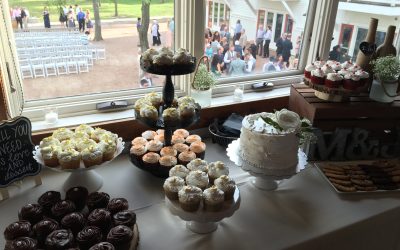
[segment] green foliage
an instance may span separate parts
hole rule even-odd
[[[211,72],[209,72],[206,65],[204,64],[200,64],[198,68],[198,70],[194,77],[194,80],[192,86],[194,89],[201,90],[207,90],[211,88],[216,85],[216,80],[214,76]]]
[[[387,56],[385,57],[381,57],[371,62],[373,66],[373,71],[378,77],[381,81],[394,81],[398,79],[400,75],[400,62],[398,58],[394,56]]]

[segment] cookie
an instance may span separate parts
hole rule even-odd
[[[325,173],[326,176],[329,177],[336,179],[343,180],[350,180],[350,177],[349,176],[344,174],[342,175],[329,173]]]
[[[355,188],[360,191],[373,191],[377,190],[377,187],[373,185],[371,186],[363,186],[355,185]]]
[[[358,190],[353,186],[344,186],[336,183],[332,183],[337,190],[344,192],[355,192]]]
[[[327,165],[329,166],[324,166],[322,169],[325,171],[332,171],[337,172],[344,173],[344,169],[336,166],[331,166]]]
[[[390,171],[390,175],[400,175],[400,169],[396,169],[398,170]]]
[[[371,179],[375,185],[376,184],[384,185],[392,183],[391,179],[386,177],[378,177],[372,176]]]
[[[392,176],[391,179],[393,182],[400,182],[400,175],[396,175],[398,176]]]
[[[340,171],[329,169],[323,169],[324,174],[325,173],[328,173],[340,175],[344,175],[345,173]]]
[[[332,178],[328,178],[332,183],[341,184],[339,185],[347,186],[351,186],[353,185],[351,181],[343,180],[336,179]]]
[[[352,175],[365,175],[365,172],[362,170],[349,170],[348,169],[347,174]]]
[[[391,183],[387,184],[378,184],[376,185],[378,189],[385,190],[394,190],[398,189],[398,185],[397,185],[394,183]]]
[[[351,179],[356,179],[363,180],[371,178],[367,175],[363,174],[350,174]]]
[[[354,185],[363,186],[371,186],[375,184],[372,181],[364,179],[365,180],[357,179],[352,179],[354,178],[350,179],[352,183],[356,184]]]
[[[342,168],[346,170],[362,170],[362,168],[360,166],[356,165],[343,165]]]

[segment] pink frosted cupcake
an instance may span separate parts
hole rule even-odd
[[[325,86],[326,86],[330,88],[339,88],[342,84],[343,78],[340,74],[336,73],[329,73],[328,72],[327,77],[325,80]]]
[[[313,64],[315,63],[312,63],[308,65],[305,68],[304,72],[304,76],[306,79],[310,79],[311,77],[311,71],[315,70],[316,69],[318,68]]]
[[[323,70],[318,68],[318,69],[313,70],[311,73],[311,81],[313,84],[320,85],[324,85],[325,79],[325,73],[322,71]]]
[[[348,74],[344,76],[343,84],[343,88],[349,90],[355,90],[360,87],[360,76],[358,76],[353,73],[348,73]]]

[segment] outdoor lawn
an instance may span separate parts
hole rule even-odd
[[[43,7],[48,6],[50,10],[50,15],[51,21],[58,21],[59,13],[57,6],[50,3],[57,3],[62,1],[56,0],[9,0],[9,7],[17,6],[26,7],[29,11],[31,17],[42,18]],[[118,18],[135,18],[141,16],[141,0],[118,0]],[[150,8],[150,17],[158,17],[173,16],[174,10],[174,0],[152,0]],[[110,19],[115,18],[114,13],[114,1],[108,0],[101,0],[100,15],[102,19]],[[66,6],[78,4],[83,8],[83,10],[89,9],[92,14],[93,12],[92,1],[90,0],[78,0],[76,1],[66,0]],[[93,19],[93,13],[91,18]]]

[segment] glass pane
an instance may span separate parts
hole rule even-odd
[[[213,9],[213,2],[208,2],[208,20],[207,18],[208,22],[207,27],[211,28],[212,26]]]
[[[293,21],[292,17],[289,16],[289,15],[285,15],[287,16],[287,20],[285,32],[288,33],[292,33],[293,25]]]
[[[224,22],[225,18],[225,6],[224,4],[220,4],[220,23]]]
[[[332,36],[332,40],[329,53],[330,58],[342,62],[350,60],[355,63],[359,50],[360,43],[364,41],[367,35],[369,23],[371,18],[375,18],[379,20],[375,40],[375,44],[378,46],[382,44],[386,34],[386,30],[389,25],[394,25],[399,26],[399,21],[392,18],[397,8],[392,8],[389,3],[389,1],[379,0],[381,1],[359,1],[352,3],[344,2],[340,2]]]
[[[68,6],[57,6],[64,1],[7,0],[13,9],[12,21],[14,25],[17,49],[21,67],[24,74],[23,85],[26,100],[35,100],[132,89],[150,87],[161,86],[164,81],[163,77],[143,73],[140,69],[139,64],[140,51],[139,30],[142,26],[136,21],[141,15],[142,1],[118,0],[116,10],[114,1],[101,1],[101,7],[99,7],[99,15],[102,23],[101,32],[103,40],[95,41],[96,28],[93,1],[86,1],[80,0],[73,2],[68,1]],[[145,30],[145,38],[149,43],[150,47],[160,48],[164,46],[173,47],[174,20],[174,0],[164,0],[162,1],[151,1],[148,30]],[[21,32],[21,25],[24,30],[30,32]],[[153,41],[152,30],[155,35],[154,43]]]
[[[219,13],[218,8],[219,4],[218,3],[214,3],[214,7],[213,14],[214,12],[213,25],[216,26],[218,25],[217,21],[218,23],[218,15]]]
[[[297,69],[299,57],[301,56],[301,48],[302,40],[308,8],[309,0],[301,0],[302,4],[295,4],[291,5],[292,10],[295,15],[289,22],[285,22],[285,17],[289,14],[286,8],[281,4],[273,0],[253,0],[258,3],[254,5],[249,4],[248,1],[224,0],[226,4],[224,8],[228,10],[224,22],[226,30],[221,31],[222,25],[221,21],[217,27],[212,27],[212,33],[219,29],[220,33],[220,38],[214,41],[206,40],[204,47],[204,54],[210,58],[211,70],[218,78],[226,78],[239,76],[249,76],[260,74],[260,77],[267,73]],[[208,2],[219,3],[223,1],[211,0]],[[257,6],[256,12],[255,16],[253,6]],[[287,29],[291,34],[283,34]],[[215,16],[212,12],[207,14]],[[266,29],[269,24],[270,28]]]

